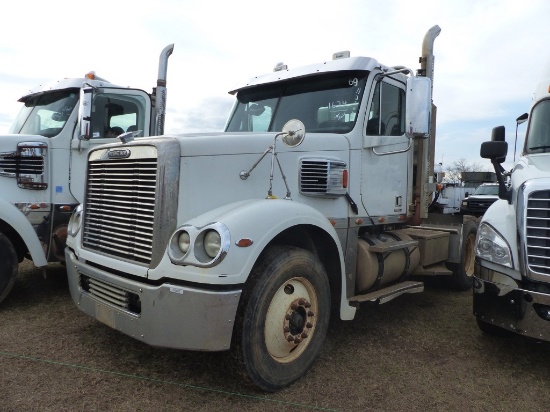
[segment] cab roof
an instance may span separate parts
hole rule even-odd
[[[342,71],[360,70],[371,71],[377,68],[383,70],[389,69],[388,67],[381,65],[376,59],[368,57],[346,57],[291,69],[287,69],[285,65],[279,64],[284,69],[266,74],[254,77],[250,79],[245,83],[230,91],[229,94],[235,94],[241,90],[260,85],[274,83],[280,81],[307,76],[315,74]]]

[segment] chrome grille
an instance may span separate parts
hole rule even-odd
[[[529,194],[526,212],[526,232],[527,262],[530,270],[550,276],[550,191],[536,191]]]
[[[141,303],[138,295],[115,286],[81,274],[80,279],[80,283],[83,290],[98,299],[106,303],[137,314],[141,314]]]
[[[83,246],[103,253],[148,265],[151,261],[153,246],[154,218],[157,174],[157,158],[141,158],[140,159],[92,160],[88,163],[88,175],[86,205],[84,221]]]

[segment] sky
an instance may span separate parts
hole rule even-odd
[[[174,51],[169,59],[167,77],[167,108],[165,133],[177,133],[222,131],[233,103],[233,97],[227,93],[252,77],[271,72],[277,63],[283,62],[290,68],[329,60],[336,51],[349,50],[352,56],[369,56],[388,66],[402,65],[417,70],[424,34],[435,24],[442,29],[434,44],[435,66],[433,101],[437,108],[437,131],[435,159],[445,170],[461,159],[484,170],[492,170],[490,163],[478,156],[481,143],[490,139],[492,127],[504,125],[509,146],[505,168],[510,168],[513,162],[516,118],[529,110],[533,93],[550,55],[547,41],[550,37],[550,2],[543,0],[432,0],[401,1],[393,0],[311,0],[266,2],[247,0],[219,1],[197,0],[94,0],[27,0],[12,3],[0,27],[0,134],[5,134],[20,108],[19,98],[39,84],[67,77],[81,77],[90,70],[115,84],[151,91],[156,84],[159,56],[164,46],[174,43]],[[525,129],[525,124],[519,126],[516,160],[521,150]]]

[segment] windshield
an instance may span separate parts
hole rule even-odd
[[[348,71],[314,76],[307,79],[301,78],[264,86],[260,86],[240,91],[237,96],[237,103],[225,132],[234,132],[241,131],[252,132],[281,131],[285,123],[293,118],[303,121],[307,132],[332,133],[346,133],[351,131],[355,124],[368,73],[367,71]]]
[[[24,101],[24,105],[12,125],[9,132],[15,134],[24,134],[41,135],[47,137],[51,137],[55,136],[61,132],[79,99],[79,89],[64,90],[52,92],[29,97]]]
[[[473,195],[491,195],[498,196],[499,190],[499,189],[498,185],[488,185],[486,186],[478,186],[474,192]]]
[[[528,134],[526,138],[525,149],[526,153],[541,153],[550,151],[550,100],[543,100],[534,107],[530,116],[530,120]]]

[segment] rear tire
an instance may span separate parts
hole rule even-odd
[[[463,225],[463,232],[460,258],[461,262],[448,264],[453,273],[449,280],[450,286],[457,290],[464,291],[472,289],[473,285],[474,268],[475,260],[475,244],[477,233],[477,226],[475,222],[469,221]]]
[[[304,375],[319,354],[325,339],[328,328],[330,313],[330,288],[326,273],[318,258],[309,251],[289,246],[276,246],[269,249],[261,258],[252,271],[248,286],[244,292],[234,334],[236,341],[235,352],[241,368],[245,371],[252,384],[267,392],[274,392],[288,385]]]
[[[2,302],[7,296],[11,290],[15,282],[18,271],[18,258],[14,247],[9,239],[2,233],[0,233],[0,302]]]

